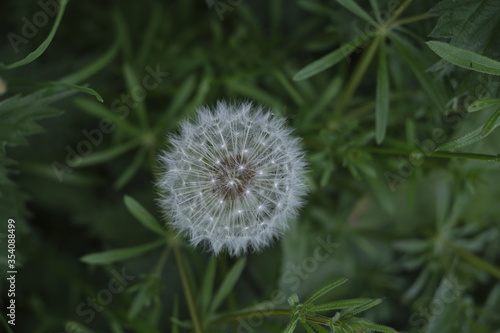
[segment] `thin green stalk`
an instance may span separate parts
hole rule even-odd
[[[242,320],[255,318],[256,316],[263,317],[292,317],[294,314],[293,310],[281,309],[277,309],[273,310],[265,310],[259,311],[259,310],[240,313],[231,313],[220,317],[214,320],[214,323],[221,323],[225,322],[238,321]],[[330,318],[324,316],[318,315],[313,316],[306,316],[307,321],[315,322],[319,324],[328,325],[330,321]]]
[[[433,152],[431,153],[423,153],[426,157],[451,159],[452,158],[458,158],[478,160],[500,162],[500,155],[495,155],[479,154],[471,153],[449,152]],[[381,154],[394,155],[408,155],[417,150],[391,149],[382,148],[374,147],[365,147],[361,149],[368,152]]]
[[[470,252],[463,248],[456,245],[451,242],[446,241],[445,244],[454,251],[460,256],[471,264],[489,273],[499,279],[500,279],[500,268],[493,265],[487,261]]]
[[[394,26],[401,26],[410,23],[426,19],[434,17],[435,16],[425,13],[423,14],[421,14],[406,18],[400,20],[395,22],[393,25]]]
[[[333,119],[337,119],[343,112],[348,103],[358,86],[375,54],[381,39],[380,35],[373,40],[368,49],[363,55],[358,66],[356,68],[340,98],[334,113]],[[336,125],[332,122],[328,125],[330,129]]]
[[[156,265],[152,272],[152,275],[159,276],[165,263],[169,253],[171,247],[171,243],[167,243],[164,248]]]
[[[181,252],[177,243],[173,240],[172,246],[175,256],[181,280],[185,294],[194,328],[195,333],[203,333],[202,327],[197,311],[193,295],[189,281],[187,275],[186,268],[184,265],[184,261]]]
[[[385,27],[389,27],[404,11],[407,7],[411,4],[412,0],[406,0],[395,12],[389,19],[385,24]]]

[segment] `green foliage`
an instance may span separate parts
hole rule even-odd
[[[8,14],[0,27],[25,39],[16,49],[7,43],[2,47],[1,77],[8,89],[0,98],[0,211],[3,225],[11,217],[18,223],[17,236],[16,332],[305,332],[395,332],[424,333],[498,332],[500,292],[499,162],[500,80],[498,37],[500,30],[500,3],[495,0],[390,1],[386,0],[208,1],[81,2],[64,0],[30,38],[23,27],[46,10],[35,0],[24,2],[10,0],[0,5]],[[212,257],[201,248],[191,249],[161,216],[156,202],[157,154],[168,147],[165,139],[201,105],[214,105],[219,99],[252,100],[283,116],[302,140],[309,162],[307,204],[285,235],[260,253],[250,253],[241,258]],[[1,291],[6,290],[5,247],[0,247]],[[4,312],[0,312],[0,324],[7,333],[13,331]],[[1,229],[0,244],[6,244],[6,230]]]

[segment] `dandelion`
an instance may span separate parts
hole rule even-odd
[[[214,111],[202,106],[198,111],[194,122],[182,122],[180,134],[170,137],[171,151],[163,152],[159,157],[164,169],[158,184],[162,194],[160,202],[175,229],[188,237],[192,246],[205,245],[216,254],[226,249],[230,255],[239,255],[251,249],[258,251],[287,230],[289,220],[295,216],[302,205],[302,198],[307,191],[304,180],[305,159],[300,147],[299,139],[295,138],[283,120],[248,102],[234,104],[219,101]]]

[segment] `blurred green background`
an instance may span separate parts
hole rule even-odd
[[[496,0],[414,1],[359,0],[355,2],[324,0],[207,0],[159,1],[69,1],[50,46],[29,64],[10,69],[0,66],[0,76],[7,90],[0,98],[0,196],[1,330],[8,332],[196,332],[180,278],[179,259],[183,262],[203,332],[282,332],[291,318],[265,317],[257,310],[254,317],[239,320],[226,315],[270,299],[272,308],[290,309],[284,298],[296,293],[301,301],[329,282],[345,276],[349,280],[326,299],[383,298],[381,305],[360,314],[371,321],[408,332],[500,332],[500,285],[500,187],[498,118],[499,76],[461,68],[440,59],[424,42],[435,39],[500,61],[500,6]],[[200,105],[214,105],[219,99],[256,101],[284,117],[303,142],[310,165],[308,202],[288,233],[262,252],[247,254],[246,260],[221,256],[216,258],[158,232],[155,220],[165,223],[155,202],[156,155],[168,146],[165,135],[176,132],[179,121],[189,119]],[[8,65],[22,59],[44,42],[51,32],[59,6],[55,0],[3,1],[0,7],[0,62]],[[16,220],[16,326],[7,324],[7,219]],[[487,97],[490,104],[476,112],[469,112],[471,104]]]

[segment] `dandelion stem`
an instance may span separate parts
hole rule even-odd
[[[186,267],[184,265],[184,260],[178,244],[174,241],[172,244],[172,248],[174,252],[181,280],[185,294],[194,328],[195,333],[201,333],[203,332],[199,317],[197,311],[194,300],[193,295],[186,271]]]

